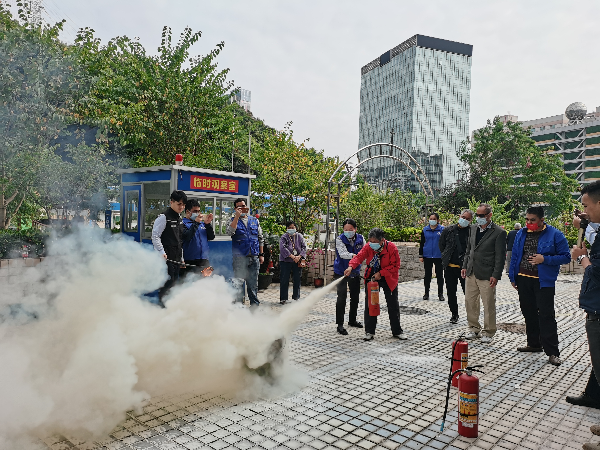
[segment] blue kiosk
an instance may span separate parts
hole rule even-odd
[[[121,178],[121,232],[132,237],[139,242],[152,245],[151,234],[154,221],[170,205],[170,195],[173,190],[183,190],[189,199],[193,198],[198,200],[203,214],[213,213],[213,225],[216,239],[209,242],[209,262],[215,269],[215,273],[228,277],[233,277],[232,262],[232,238],[227,235],[226,228],[233,214],[233,201],[237,198],[244,198],[250,208],[251,181],[256,175],[219,171],[176,165],[167,165],[129,169],[123,169],[119,171]]]

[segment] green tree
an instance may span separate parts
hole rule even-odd
[[[547,153],[547,149],[539,149],[531,138],[529,129],[524,129],[519,121],[504,123],[497,117],[492,121],[488,121],[486,126],[474,133],[473,143],[466,141],[462,143],[458,156],[464,165],[465,176],[459,182],[445,190],[437,201],[437,205],[457,213],[462,208],[467,206],[471,198],[480,199],[490,199],[495,198],[502,203],[508,202],[507,207],[513,217],[517,216],[523,209],[534,203],[550,204],[555,212],[571,209],[573,202],[571,194],[579,188],[576,180],[565,174],[562,161],[558,156]]]
[[[414,194],[408,191],[388,190],[382,191],[361,180],[356,189],[352,190],[345,200],[341,203],[340,210],[341,218],[349,217],[356,220],[359,232],[366,234],[371,229],[376,227],[388,230],[393,229],[397,230],[415,226],[420,218],[420,211],[425,202],[423,194]]]
[[[252,151],[251,164],[258,177],[252,182],[252,206],[268,211],[269,216],[277,218],[281,222],[293,219],[301,233],[309,232],[326,208],[327,182],[339,164],[336,159],[325,157],[322,151],[318,151],[313,148],[307,148],[304,143],[298,144],[293,140],[293,134],[288,125],[282,132],[265,130],[261,138],[262,142]]]
[[[7,9],[0,3],[0,133],[2,137],[0,144],[0,229],[9,227],[12,219],[36,192],[39,169],[52,158],[53,152],[50,143],[64,125],[71,98],[71,94],[77,83],[74,73],[73,60],[57,38],[63,23],[49,27],[27,22],[28,16],[24,5],[19,3],[22,24],[15,20]]]
[[[216,59],[224,46],[223,41],[206,56],[190,57],[190,49],[199,39],[202,33],[186,28],[176,45],[172,45],[172,33],[170,28],[164,26],[161,43],[156,56],[149,55],[140,43],[127,37],[116,37],[103,46],[89,27],[80,31],[76,40],[80,61],[86,69],[92,86],[88,95],[81,98],[76,111],[80,120],[100,126],[104,139],[113,134],[126,150],[134,166],[172,164],[176,153],[183,153],[185,165],[214,169],[226,169],[231,166],[230,159],[235,139],[242,141],[247,134],[238,123],[235,106],[230,104],[229,94],[234,84],[226,79],[229,69],[218,71]]]

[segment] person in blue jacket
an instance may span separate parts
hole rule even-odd
[[[348,287],[350,291],[349,326],[357,328],[363,328],[363,324],[357,321],[358,303],[359,305],[361,279],[359,266],[351,272],[351,275],[337,285],[336,320],[337,328],[337,332],[342,335],[348,335],[348,331],[344,327],[344,319],[347,299]],[[344,272],[349,265],[350,260],[359,253],[365,244],[364,236],[357,233],[357,225],[354,219],[348,218],[343,222],[343,233],[336,238],[336,257],[334,261],[334,279],[344,277]]]
[[[208,241],[216,239],[212,224],[213,214],[201,214],[199,201],[195,199],[191,199],[186,202],[185,209],[185,216],[182,221],[184,227],[183,236],[183,254],[186,264],[192,265],[191,271],[198,273],[205,268],[209,266],[209,248]]]
[[[422,300],[428,300],[432,275],[433,266],[435,266],[438,290],[438,300],[445,301],[443,293],[444,280],[443,275],[442,256],[439,246],[439,242],[444,226],[439,224],[439,217],[438,213],[432,213],[429,217],[429,224],[422,230],[420,243],[419,254],[420,262],[424,263],[425,275],[424,281],[425,293]]]
[[[555,285],[561,266],[570,262],[571,256],[568,242],[562,232],[546,223],[544,219],[544,211],[542,206],[532,206],[526,210],[526,228],[522,229],[516,234],[513,246],[509,271],[509,277],[512,284],[518,291],[520,306],[526,325],[527,345],[516,349],[521,352],[540,352],[544,351],[549,358],[549,363],[557,366],[561,364],[557,326],[554,307]]]

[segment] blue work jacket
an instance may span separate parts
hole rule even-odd
[[[441,234],[445,227],[439,224],[433,230],[429,225],[425,226],[422,231],[420,248],[419,253],[419,257],[430,258],[442,258],[441,252],[439,246],[439,242]]]

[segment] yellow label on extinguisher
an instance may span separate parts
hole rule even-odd
[[[468,365],[468,353],[461,353],[461,369],[466,369]]]
[[[461,392],[458,393],[459,419],[463,424],[477,424],[478,415],[478,398],[477,394],[473,394]]]

